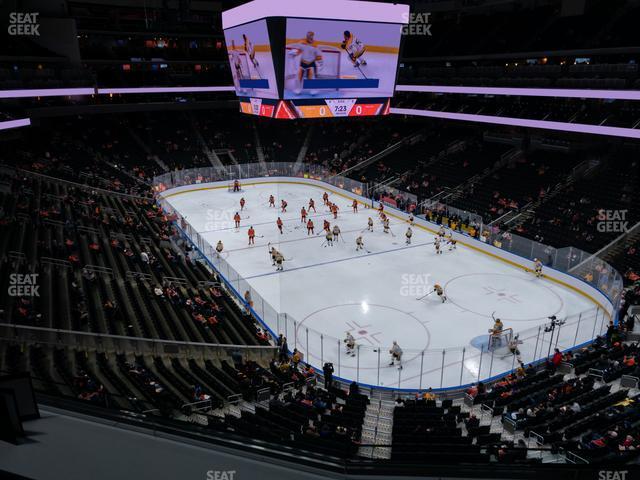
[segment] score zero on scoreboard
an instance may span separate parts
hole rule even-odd
[[[297,102],[293,101],[294,106],[299,118],[319,118],[342,117],[365,116],[384,115],[386,110],[385,106],[387,102],[381,101],[374,101],[370,103],[363,103],[362,100],[354,99],[324,99],[322,103],[314,104],[297,104]]]

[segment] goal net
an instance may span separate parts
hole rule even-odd
[[[513,338],[513,331],[510,327],[502,330],[501,334],[494,334],[490,333],[489,336],[488,350],[494,352],[501,353],[505,353],[505,354],[509,352],[509,344]]]
[[[322,57],[322,67],[318,67],[316,71],[318,78],[340,78],[340,72],[341,52],[338,48],[326,45],[319,45]],[[291,44],[286,47],[285,76],[285,88],[291,90],[298,88],[298,75],[300,64],[301,55],[298,50],[299,44]]]
[[[242,191],[242,186],[239,180],[230,180],[228,184],[228,190],[229,192],[233,192]],[[237,181],[237,185],[236,187],[236,183]]]

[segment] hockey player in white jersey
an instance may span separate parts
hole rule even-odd
[[[367,64],[363,56],[366,50],[365,45],[350,31],[346,30],[344,33],[344,37],[341,46],[347,53],[352,62],[354,67],[363,66]]]
[[[401,365],[403,351],[396,341],[394,340],[391,348],[389,352],[391,356],[391,360],[389,364],[389,366],[391,366],[395,365],[396,360],[398,363],[398,369],[402,369],[402,363]]]
[[[314,38],[314,32],[308,31],[304,40],[299,43],[296,47],[289,52],[289,55],[295,56],[300,55],[300,63],[297,75],[297,86],[294,90],[294,93],[298,94],[302,92],[303,79],[316,79],[318,70],[323,68],[323,60],[321,50],[315,45]]]
[[[355,354],[356,342],[354,337],[353,336],[350,332],[347,332],[345,337],[344,342],[346,346],[346,354],[354,358]]]
[[[246,52],[253,65],[256,70],[259,65],[259,63],[256,58],[256,54],[254,45],[253,44],[248,38],[245,33],[241,36],[243,37],[244,45],[244,49]]]

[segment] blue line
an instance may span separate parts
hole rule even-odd
[[[245,280],[249,280],[266,276],[284,273],[331,264],[338,263],[354,259],[358,259],[373,256],[420,247],[423,246],[433,244],[433,241],[424,243],[392,249],[366,254],[339,259],[294,268],[284,271],[280,271],[270,272],[252,276],[245,277]]]

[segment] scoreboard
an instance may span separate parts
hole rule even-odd
[[[256,0],[224,12],[222,18],[226,45],[236,93],[243,113],[281,119],[345,117],[388,115],[395,88],[402,31],[409,19],[409,7],[405,5],[351,0],[323,0],[319,3],[297,0]]]
[[[275,100],[255,98],[240,97],[240,112],[265,117],[281,119],[318,118],[347,117],[385,115],[389,114],[390,104],[390,98],[377,99],[373,98],[355,99],[329,99],[319,100],[311,99],[302,101],[290,100]]]

